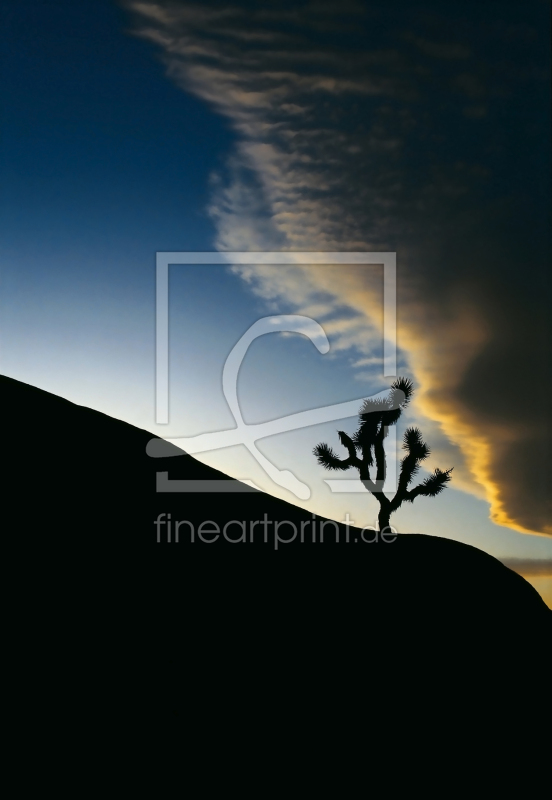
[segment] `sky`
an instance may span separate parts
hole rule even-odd
[[[302,315],[314,319],[325,331],[330,349],[324,354],[302,333],[270,333],[253,341],[243,361],[236,386],[243,419],[250,425],[321,407],[363,399],[386,389],[394,378],[383,374],[383,267],[307,264],[175,265],[169,268],[169,425],[157,424],[155,414],[156,252],[395,252],[397,267],[397,372],[414,380],[415,396],[397,427],[398,443],[407,425],[418,425],[432,450],[427,469],[455,467],[450,487],[436,499],[420,498],[392,516],[397,531],[450,536],[517,565],[552,605],[552,526],[550,510],[550,370],[547,267],[550,261],[549,3],[403,2],[140,2],[23,0],[2,10],[1,287],[0,372],[172,439],[236,427],[222,388],[222,371],[229,352],[253,323],[270,315]],[[333,518],[374,526],[379,506],[366,492],[333,493],[311,451],[322,440],[339,452],[338,429],[355,432],[354,416],[267,437],[256,446],[279,470],[290,470],[310,490],[307,500],[276,484],[242,444],[196,455],[203,461],[294,503]],[[390,464],[398,456],[389,444]]]

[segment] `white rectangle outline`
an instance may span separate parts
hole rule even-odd
[[[384,377],[396,377],[396,252],[332,252],[202,252],[156,252],[156,361],[155,408],[157,424],[169,424],[169,313],[168,282],[170,265],[237,265],[254,264],[283,265],[304,264],[333,265],[337,264],[358,265],[383,265],[384,271],[383,345],[384,353]],[[200,481],[201,487],[196,487],[197,481],[169,481],[167,473],[157,473],[157,491],[221,491],[220,487],[210,484],[219,484],[231,491],[250,489],[238,481]],[[348,479],[334,480],[325,479],[325,482],[333,493],[348,493],[365,492],[364,487]],[[396,462],[389,464],[387,480],[392,476],[396,487]],[[396,446],[396,435],[391,435],[389,444]]]
[[[346,264],[351,265],[383,265],[384,271],[383,336],[384,356],[383,361],[384,377],[395,377],[397,340],[396,321],[396,252],[252,252],[156,252],[156,361],[155,404],[156,424],[169,424],[169,309],[168,282],[170,265],[291,265],[295,264],[324,265]]]

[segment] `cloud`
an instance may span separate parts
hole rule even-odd
[[[509,568],[520,575],[532,584],[548,607],[552,610],[552,560],[548,559],[537,560],[537,559],[506,559],[502,562]]]
[[[552,578],[552,560],[544,560],[531,559],[527,560],[519,559],[506,559],[502,562],[512,570],[523,576],[539,576]]]
[[[463,455],[455,484],[489,500],[492,520],[520,531],[552,534],[549,494],[549,375],[545,371],[547,327],[547,287],[544,277],[549,255],[546,230],[549,205],[546,104],[547,100],[546,55],[539,31],[546,28],[544,3],[515,8],[478,5],[456,17],[455,10],[421,13],[415,4],[327,4],[267,3],[260,7],[244,3],[125,2],[134,15],[136,33],[160,46],[170,78],[205,101],[232,124],[238,138],[224,176],[214,176],[211,212],[217,226],[217,247],[222,250],[398,250],[399,344],[418,385],[416,412],[441,432],[441,448]],[[321,269],[302,264],[292,271],[260,266],[234,269],[268,303],[303,314],[317,307],[341,309],[325,321],[336,336],[336,347],[370,359],[381,322],[381,279],[373,272],[352,267]],[[510,35],[522,21],[524,36]]]
[[[429,41],[421,37],[412,35],[404,37],[411,41],[421,52],[433,58],[451,60],[466,59],[470,57],[471,51],[469,47],[459,42],[441,42]]]

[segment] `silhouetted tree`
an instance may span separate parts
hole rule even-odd
[[[313,451],[319,463],[327,469],[344,471],[354,466],[359,472],[360,480],[379,502],[380,508],[378,519],[379,530],[383,532],[390,524],[390,515],[406,501],[412,503],[417,496],[434,497],[440,493],[451,479],[452,468],[444,472],[437,469],[419,485],[411,489],[409,487],[421,464],[430,454],[430,447],[423,441],[420,429],[412,427],[405,431],[402,447],[408,452],[402,460],[396,495],[391,499],[382,491],[386,476],[386,463],[383,441],[387,435],[389,426],[396,424],[413,393],[413,384],[408,378],[398,378],[392,385],[387,398],[366,400],[359,412],[359,428],[352,438],[343,431],[338,431],[340,441],[348,449],[349,457],[343,460],[325,443],[318,444]],[[375,481],[371,479],[370,469],[376,469]]]

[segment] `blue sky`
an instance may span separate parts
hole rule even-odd
[[[420,498],[391,519],[399,531],[452,536],[503,558],[552,559],[552,540],[544,534],[542,459],[547,452],[546,412],[523,404],[544,353],[547,183],[547,81],[543,76],[549,56],[540,34],[548,12],[543,3],[529,3],[524,17],[514,10],[480,12],[470,4],[440,12],[430,3],[414,11],[399,2],[400,23],[391,21],[383,6],[374,3],[369,20],[355,3],[344,3],[337,22],[330,8],[268,4],[263,12],[241,14],[220,2],[210,4],[81,2],[22,2],[2,12],[3,132],[1,171],[2,373],[166,436],[192,435],[233,426],[220,384],[224,357],[249,326],[261,316],[310,312],[327,330],[331,348],[323,357],[304,336],[264,336],[253,344],[240,373],[239,394],[248,423],[374,394],[390,383],[381,374],[381,273],[325,269],[267,271],[194,266],[171,269],[171,426],[156,426],[154,414],[155,252],[161,251],[248,250],[398,250],[399,371],[414,378],[419,400],[405,416],[405,424],[419,424],[435,453],[430,468],[455,466],[453,486],[435,500]],[[313,488],[307,506],[336,519],[348,511],[357,522],[374,525],[378,504],[368,495],[331,495],[311,450],[322,439],[338,449],[337,428],[355,431],[354,418],[263,440],[258,447],[281,469],[291,469]],[[202,455],[203,460],[293,502],[300,502],[272,483],[242,446]],[[505,363],[512,389],[501,382]],[[503,467],[518,461],[518,473]]]

